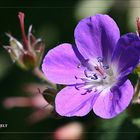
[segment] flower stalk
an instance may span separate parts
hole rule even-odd
[[[133,102],[131,103],[139,103],[140,105],[140,77],[139,77],[136,84],[135,89],[135,94],[133,98]]]
[[[33,74],[38,77],[38,78],[43,80],[50,86],[55,89],[56,89],[56,84],[54,84],[48,80],[47,79],[42,71],[37,67],[37,69],[36,67],[33,71]]]
[[[139,37],[140,37],[140,18],[138,17],[136,18],[137,30],[138,28],[137,32]]]

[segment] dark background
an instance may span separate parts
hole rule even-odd
[[[30,72],[25,71],[19,68],[19,67],[12,63],[8,54],[2,47],[2,45],[8,44],[8,39],[5,35],[5,32],[9,32],[13,35],[20,40],[21,38],[19,23],[17,16],[19,11],[24,12],[26,16],[25,21],[26,30],[28,30],[28,27],[31,23],[33,26],[35,35],[42,38],[46,44],[46,48],[45,52],[59,44],[65,42],[74,42],[73,32],[75,27],[80,19],[85,17],[83,15],[77,16],[76,11],[78,7],[77,5],[83,1],[79,0],[0,0],[0,123],[7,123],[9,127],[5,128],[0,128],[0,139],[3,140],[15,139],[22,140],[43,139],[49,140],[53,139],[53,135],[56,129],[68,123],[74,121],[79,122],[83,125],[84,129],[84,135],[85,139],[104,140],[118,140],[123,139],[136,140],[140,139],[140,131],[139,127],[140,125],[140,121],[134,123],[134,119],[140,118],[140,105],[130,105],[128,109],[120,115],[113,119],[109,120],[104,120],[94,115],[93,112],[89,113],[87,116],[80,118],[76,117],[70,118],[63,118],[59,119],[51,118],[47,118],[35,124],[30,125],[25,121],[27,116],[34,110],[31,108],[21,108],[5,109],[2,104],[2,101],[8,97],[25,96],[25,94],[22,89],[23,84],[27,83],[36,82],[42,82],[37,78]],[[114,0],[112,5],[108,7],[102,4],[100,5],[96,5],[97,1],[91,0],[84,0],[88,2],[94,1],[93,5],[83,7],[82,12],[86,13],[89,8],[92,11],[86,16],[94,15],[99,12],[105,13],[110,15],[117,23],[119,27],[122,34],[129,32],[136,32],[135,17],[140,16],[140,7],[138,4],[136,7],[131,3],[139,2],[139,0],[122,0]],[[135,75],[131,75],[130,78],[135,85]],[[105,1],[106,5],[110,5],[111,0],[101,0]],[[13,132],[15,133],[8,133]],[[36,132],[38,133],[31,133]]]

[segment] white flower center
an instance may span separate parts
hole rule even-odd
[[[94,61],[88,61],[88,66],[86,70],[84,71],[85,77],[83,77],[79,78],[75,76],[75,78],[78,80],[79,79],[82,81],[78,83],[75,85],[75,87],[78,91],[81,88],[83,88],[87,91],[83,94],[86,94],[87,92],[96,91],[94,92],[99,91],[101,91],[107,88],[108,88],[112,87],[116,80],[115,75],[112,68],[108,65],[104,65],[103,62],[103,58],[99,57],[100,58],[96,58],[98,59]]]

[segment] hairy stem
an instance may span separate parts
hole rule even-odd
[[[56,89],[56,85],[48,80],[47,79],[42,71],[38,68],[38,67],[33,70],[34,75],[43,80],[49,85],[54,88]]]
[[[137,83],[135,89],[135,94],[133,98],[133,103],[140,103],[140,98],[139,100],[140,96],[140,76],[137,81]]]

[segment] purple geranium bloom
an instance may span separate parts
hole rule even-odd
[[[60,115],[65,116],[83,116],[90,112],[92,108],[96,115],[106,119],[114,117],[125,109],[128,105],[132,99],[134,91],[130,81],[127,79],[127,75],[133,71],[139,61],[140,55],[140,41],[138,36],[133,33],[129,33],[124,35],[120,37],[120,32],[118,27],[111,17],[104,15],[98,14],[95,16],[86,18],[80,21],[76,28],[74,33],[76,45],[72,45],[67,43],[62,44],[51,50],[48,53],[44,59],[42,66],[42,69],[48,79],[55,83],[60,84],[68,85],[57,94],[55,101],[56,110]]]

